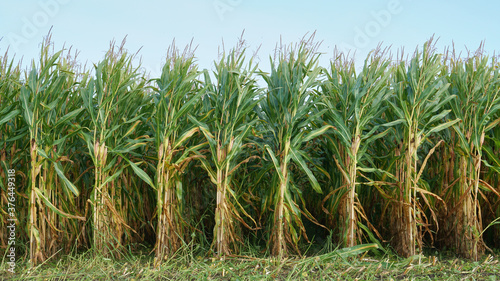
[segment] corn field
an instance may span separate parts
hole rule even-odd
[[[320,238],[330,237],[335,245],[350,247],[366,243],[375,243],[404,257],[420,254],[427,248],[450,249],[460,256],[475,260],[500,245],[500,65],[496,57],[487,57],[482,47],[462,58],[451,49],[439,54],[432,39],[411,53],[400,53],[395,57],[382,47],[373,50],[360,68],[348,54],[335,52],[329,66],[319,66],[318,45],[312,36],[292,45],[281,45],[270,59],[270,72],[262,71],[241,40],[232,50],[222,52],[211,71],[198,69],[193,48],[178,49],[174,44],[169,48],[160,77],[150,79],[134,62],[135,55],[127,52],[123,45],[112,44],[103,59],[88,69],[81,66],[75,52],[68,50],[54,51],[49,35],[42,44],[39,59],[25,69],[6,53],[0,60],[0,202],[0,246],[3,251],[9,248],[7,227],[9,191],[7,172],[15,170],[16,248],[34,265],[75,250],[90,250],[107,257],[119,258],[132,245],[145,245],[153,249],[157,266],[188,244],[207,245],[208,255],[220,258],[239,254],[244,243],[262,247],[264,254],[282,258],[303,253],[305,246]]]

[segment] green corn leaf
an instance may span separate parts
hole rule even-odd
[[[17,109],[16,109],[6,114],[8,115],[3,116],[3,117],[0,121],[0,125],[1,125],[5,123],[10,121],[11,119],[20,114],[21,111]]]
[[[39,188],[35,187],[34,190],[39,198],[43,199],[42,200],[45,204],[48,207],[54,212],[59,215],[63,217],[72,219],[76,219],[84,221],[87,219],[84,217],[72,215],[65,212],[64,212],[53,205],[51,201],[45,196]]]
[[[322,192],[321,188],[316,178],[307,165],[302,157],[303,153],[291,147],[290,151],[292,159],[296,162],[307,175],[312,186],[315,191],[321,194]]]
[[[459,122],[461,122],[461,119],[457,118],[457,119],[449,121],[445,123],[440,124],[432,128],[428,131],[426,133],[427,136],[432,135],[430,134],[435,133],[448,128],[458,123]]]
[[[64,174],[62,170],[62,168],[58,162],[53,162],[54,167],[56,172],[59,177],[63,182],[67,189],[69,189],[75,196],[79,196],[79,194],[80,194],[78,189]]]
[[[135,174],[138,176],[151,187],[156,190],[156,187],[149,175],[141,169],[134,163],[130,160],[122,155],[122,154],[117,152],[117,154],[127,161],[132,168]]]

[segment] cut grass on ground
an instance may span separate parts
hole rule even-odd
[[[438,252],[433,256],[417,256],[406,259],[399,259],[393,255],[381,257],[375,257],[368,255],[361,255],[355,258],[344,258],[338,251],[320,255],[288,258],[280,262],[276,259],[253,256],[230,257],[223,260],[205,257],[193,251],[189,252],[179,253],[168,259],[158,268],[154,268],[153,261],[153,255],[146,252],[126,255],[123,259],[115,260],[99,257],[94,257],[91,252],[75,255],[65,256],[55,261],[50,260],[41,265],[29,270],[24,259],[18,262],[16,275],[4,274],[6,268],[2,268],[2,275],[1,280],[500,280],[500,262],[498,256],[487,255],[477,262],[452,257]]]

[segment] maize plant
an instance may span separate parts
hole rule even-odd
[[[500,119],[495,119],[495,115],[500,108],[500,78],[498,70],[494,69],[495,61],[489,66],[488,59],[479,49],[475,55],[463,61],[457,57],[450,58],[449,82],[452,83],[448,94],[458,97],[451,101],[452,114],[462,121],[452,127],[457,135],[456,148],[459,154],[459,182],[452,200],[457,206],[453,208],[456,212],[454,216],[454,243],[459,254],[471,259],[477,260],[484,251],[484,245],[480,236],[483,229],[481,215],[481,209],[478,198],[480,185],[487,190],[495,191],[495,189],[481,178],[481,165],[484,160],[483,149],[486,133],[498,125]]]
[[[306,164],[311,161],[301,148],[304,144],[333,127],[329,125],[314,129],[310,127],[322,113],[314,108],[317,97],[313,90],[317,86],[321,68],[316,65],[319,57],[315,50],[318,46],[312,42],[313,36],[307,41],[303,41],[297,46],[293,48],[282,47],[274,60],[271,59],[271,74],[262,73],[262,77],[267,84],[268,89],[265,97],[260,104],[259,114],[267,138],[263,140],[263,146],[270,160],[264,170],[274,172],[267,200],[263,204],[263,210],[272,206],[274,216],[272,224],[270,243],[272,254],[280,258],[287,256],[290,247],[298,252],[297,246],[301,234],[305,234],[305,229],[301,221],[301,210],[295,199],[300,201],[300,192],[292,180],[291,165],[291,160],[307,175],[312,186],[316,192],[321,193],[321,188],[315,176]],[[306,214],[310,219],[315,220],[311,216]]]
[[[214,236],[214,242],[217,256],[223,257],[231,253],[236,247],[235,242],[242,242],[237,235],[238,221],[249,227],[244,221],[239,212],[248,217],[238,200],[238,196],[235,192],[233,180],[235,173],[241,166],[257,156],[250,156],[244,160],[239,159],[249,145],[248,137],[258,119],[251,114],[259,101],[258,96],[259,92],[254,76],[257,66],[252,64],[251,59],[245,67],[245,52],[244,43],[242,39],[236,47],[227,54],[223,53],[219,62],[215,64],[215,82],[212,83],[209,74],[205,71],[206,94],[203,98],[205,115],[197,119],[193,116],[189,117],[199,128],[207,140],[209,148],[209,155],[200,159],[202,166],[208,174],[212,183],[216,185],[216,202]]]
[[[310,245],[309,236],[326,252],[343,245],[353,253],[364,247],[355,244],[374,242],[381,248],[390,243],[399,255],[407,257],[420,253],[424,247],[448,247],[458,255],[477,260],[491,247],[498,247],[500,204],[500,79],[498,58],[484,56],[481,49],[465,58],[437,54],[431,39],[409,57],[398,56],[394,62],[384,49],[373,50],[359,69],[345,54],[336,53],[328,69],[319,66],[320,56],[313,36],[294,45],[280,46],[270,61],[270,72],[259,70],[254,57],[249,58],[243,40],[228,52],[222,52],[212,71],[199,69],[190,46],[182,53],[172,43],[160,75],[151,79],[134,64],[135,56],[113,43],[104,58],[87,70],[81,68],[71,50],[54,51],[48,36],[42,45],[39,58],[25,69],[5,55],[0,60],[0,204],[7,206],[13,193],[16,200],[16,251],[36,265],[74,250],[88,250],[110,257],[119,257],[126,249],[134,253],[139,245],[149,247],[155,254],[154,266],[186,251],[197,254],[203,250],[220,258],[267,246],[262,252],[282,259],[291,254],[300,254]],[[0,214],[0,249],[7,249],[13,232],[3,231],[10,223],[12,209],[2,207]],[[6,182],[15,168],[16,192],[11,192]]]
[[[389,62],[383,58],[383,51],[377,49],[366,61],[361,72],[356,74],[354,62],[342,54],[336,54],[335,59],[331,65],[331,73],[327,73],[327,81],[322,86],[322,99],[327,109],[323,116],[323,120],[336,128],[327,134],[328,145],[325,149],[332,149],[331,154],[336,165],[342,176],[341,186],[334,190],[341,201],[337,205],[341,208],[327,210],[331,214],[339,213],[342,232],[343,246],[348,247],[354,246],[362,240],[358,228],[359,221],[358,217],[367,218],[357,195],[357,187],[361,185],[372,185],[381,183],[368,178],[364,173],[383,172],[373,165],[373,161],[367,153],[367,150],[374,141],[383,137],[390,133],[389,129],[381,130],[381,125],[385,123],[381,117],[387,106],[385,102],[391,93],[389,86]],[[360,176],[367,180],[367,182],[360,182]]]
[[[63,163],[73,161],[67,156],[68,151],[65,141],[77,132],[68,132],[72,127],[71,121],[82,111],[71,97],[74,81],[72,74],[60,58],[61,51],[51,55],[49,39],[42,46],[40,63],[37,68],[33,62],[32,68],[26,78],[26,84],[22,86],[20,93],[21,106],[24,119],[28,127],[30,160],[29,187],[29,208],[30,262],[34,265],[43,261],[57,252],[60,242],[60,236],[65,233],[59,228],[68,228],[66,218],[85,220],[75,209],[70,207],[74,204],[74,196],[79,196],[79,191],[64,173]]]
[[[173,43],[170,50],[160,78],[156,80],[157,86],[154,98],[155,109],[153,113],[155,124],[155,142],[158,153],[158,161],[156,169],[157,212],[158,220],[156,242],[156,255],[157,263],[163,260],[168,255],[175,253],[180,247],[184,238],[184,226],[185,222],[182,217],[183,185],[183,175],[191,160],[197,156],[192,152],[199,148],[202,144],[185,147],[187,142],[199,129],[188,120],[188,115],[192,113],[195,107],[199,102],[203,92],[199,87],[196,79],[199,74],[196,67],[192,53],[187,49],[181,55]]]
[[[89,81],[87,88],[81,91],[81,96],[83,105],[89,118],[82,125],[81,135],[85,142],[94,167],[94,184],[91,201],[93,206],[93,249],[106,256],[119,254],[122,244],[122,237],[128,229],[134,232],[126,222],[126,212],[121,210],[125,189],[130,187],[117,185],[116,178],[120,176],[126,167],[130,166],[135,174],[150,186],[156,188],[150,177],[142,170],[130,158],[140,156],[133,154],[135,150],[146,145],[148,140],[146,136],[132,137],[141,122],[141,117],[146,113],[141,113],[142,106],[146,105],[148,98],[143,94],[145,81],[138,77],[138,70],[132,66],[132,57],[127,54],[122,45],[117,51],[113,44],[103,61],[95,66],[95,77]]]
[[[441,140],[430,151],[423,161],[419,160],[418,153],[421,145],[428,140],[430,136],[459,122],[459,119],[442,122],[451,110],[444,109],[444,105],[454,98],[454,95],[447,95],[447,90],[449,86],[445,78],[441,76],[444,66],[439,55],[434,53],[432,39],[425,43],[422,51],[416,50],[408,65],[402,59],[393,69],[393,86],[395,93],[394,97],[389,100],[390,108],[395,120],[388,120],[385,126],[396,126],[396,136],[401,136],[401,140],[396,139],[397,145],[397,153],[402,157],[396,163],[396,175],[398,186],[397,202],[394,207],[393,222],[393,229],[396,243],[394,247],[398,253],[404,256],[414,256],[417,252],[417,246],[421,250],[421,232],[416,228],[421,217],[422,209],[418,201],[417,194],[421,196],[427,205],[426,196],[438,197],[425,188],[426,184],[421,176],[429,157],[433,152],[436,146],[441,145]]]

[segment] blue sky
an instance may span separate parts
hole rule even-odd
[[[232,48],[244,29],[248,48],[252,52],[261,46],[258,56],[259,65],[264,71],[269,68],[269,58],[281,36],[284,43],[298,42],[306,33],[316,32],[316,41],[322,41],[320,49],[323,54],[320,62],[324,67],[332,57],[334,46],[347,50],[356,51],[356,62],[360,66],[369,51],[382,42],[384,46],[391,46],[393,54],[402,46],[409,54],[434,34],[439,40],[437,45],[439,52],[454,41],[458,50],[465,51],[465,46],[474,51],[481,41],[485,39],[485,49],[491,55],[500,51],[500,38],[498,30],[500,26],[500,1],[429,1],[425,0],[339,1],[314,0],[310,1],[216,0],[161,1],[157,0],[136,1],[57,0],[23,0],[19,1],[1,1],[0,11],[0,54],[4,53],[10,45],[9,56],[23,57],[24,64],[37,57],[42,39],[52,26],[52,38],[57,50],[64,45],[79,49],[81,62],[95,63],[103,57],[112,38],[119,42],[127,35],[126,47],[131,53],[141,49],[142,65],[154,76],[158,75],[164,60],[166,51],[174,38],[180,48],[192,40],[197,47],[196,55],[200,68],[211,68],[223,39],[226,49]]]

